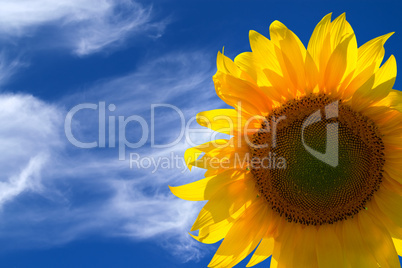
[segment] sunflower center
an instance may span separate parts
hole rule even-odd
[[[254,134],[250,148],[252,159],[251,171],[255,178],[260,192],[273,209],[290,221],[306,224],[320,225],[347,219],[365,208],[367,202],[378,188],[382,180],[382,170],[384,163],[383,153],[384,147],[379,131],[373,121],[359,113],[355,112],[348,106],[337,100],[332,99],[324,95],[310,95],[310,96],[290,101],[281,107],[273,111],[266,118],[266,122],[258,132]]]

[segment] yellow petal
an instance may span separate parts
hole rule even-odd
[[[257,192],[255,189],[255,181],[247,179],[242,180],[240,179],[236,181],[231,183],[226,186],[221,188],[220,191],[210,198],[210,199],[201,210],[197,218],[192,227],[191,231],[194,231],[209,225],[219,222],[228,218],[235,214],[238,210],[248,206],[257,198]]]
[[[277,268],[278,266],[278,262],[272,257],[271,256],[270,268]]]
[[[275,242],[271,260],[274,259],[278,262],[278,268],[283,267],[287,264],[285,256],[292,258],[293,256],[291,252],[294,252],[293,247],[289,249],[285,247],[285,245],[291,243],[293,240],[292,234],[295,229],[293,224],[288,222],[285,217],[275,217],[277,221],[275,228],[271,231],[272,238],[274,236]],[[294,260],[289,260],[290,263]]]
[[[306,50],[304,46],[297,36],[285,26],[285,25],[278,21],[274,21],[270,26],[270,34],[272,42],[276,45],[275,51],[283,73],[286,80],[290,80],[292,83],[288,85],[293,87],[293,92],[298,89],[304,89],[305,83],[304,60],[306,56]]]
[[[255,31],[250,30],[249,34],[250,46],[255,57],[260,60],[263,68],[272,70],[282,76],[282,72],[278,61],[276,57],[275,48],[273,43],[268,39],[262,35]]]
[[[313,267],[316,263],[317,255],[315,250],[316,246],[316,242],[317,232],[315,226],[304,226],[296,230],[296,234],[293,238],[289,238],[294,240],[294,250],[295,254],[293,254],[293,264],[299,267]]]
[[[242,171],[246,170],[249,165],[250,155],[247,141],[242,136],[241,138],[233,137],[229,142],[227,146],[223,148],[218,148],[212,149],[207,152],[200,158],[194,161],[189,163],[190,166],[195,166],[200,168],[207,169],[205,176],[206,177],[212,176],[230,169],[234,171]]]
[[[375,74],[375,79],[373,87],[373,91],[387,91],[387,93],[391,90],[396,78],[397,72],[397,66],[395,58],[392,54],[389,59],[384,64]]]
[[[218,109],[214,110],[206,111],[198,113],[196,119],[198,123],[202,126],[206,127],[218,132],[227,134],[234,135],[234,131],[241,131],[242,122],[243,122],[241,115],[234,109]]]
[[[388,146],[392,146],[398,148],[402,148],[401,136],[396,136],[386,135],[388,136],[383,136],[382,139],[385,145]]]
[[[248,263],[246,267],[250,267],[255,265],[263,261],[272,255],[273,250],[274,246],[274,239],[272,238],[264,238],[261,242]]]
[[[320,87],[326,87],[326,92],[333,92],[333,93],[337,92],[338,87],[340,84],[345,73],[348,61],[347,62],[348,52],[347,54],[351,39],[355,36],[351,35],[348,38],[338,45],[330,57],[327,64],[324,76],[323,86]]]
[[[341,244],[340,239],[335,232],[333,226],[323,225],[318,228],[316,250],[317,254],[318,266],[321,267],[332,268],[345,267],[343,249]]]
[[[241,172],[237,172],[233,170],[226,170],[226,171],[213,176],[207,177],[203,179],[185,185],[174,187],[169,186],[170,190],[176,196],[182,199],[192,201],[201,201],[210,199],[219,189],[229,183],[233,182],[240,179],[244,179],[244,174]]]
[[[190,233],[191,236],[196,240],[202,243],[207,244],[213,244],[223,239],[227,234],[232,227],[233,226],[233,222],[222,221],[214,225],[214,226],[218,226],[220,227],[215,230],[211,231],[208,231],[208,233],[204,235],[195,236]],[[209,226],[199,230],[207,229]]]
[[[373,39],[361,46],[358,50],[358,57],[357,68],[356,73],[360,73],[363,70],[369,66],[374,63],[376,69],[379,67],[383,59],[385,51],[383,46],[389,37],[393,35],[393,33],[390,33]]]
[[[271,100],[271,99],[277,102],[280,102],[282,97],[282,90],[276,90],[272,85],[271,78],[268,78],[264,70],[269,69],[269,70],[274,69],[277,67],[267,66],[267,63],[264,63],[264,58],[258,58],[258,52],[245,52],[240,54],[236,57],[234,61],[238,67],[250,76],[252,81],[256,84],[267,97]],[[249,35],[253,35],[253,31],[251,31]],[[254,34],[258,36],[258,33],[254,32]]]
[[[303,61],[305,57],[306,50],[304,46],[298,37],[282,23],[278,21],[275,21],[271,23],[270,28],[270,36],[273,43],[277,46],[281,48],[283,47],[286,50],[290,49],[290,47],[291,47],[299,53],[301,53],[299,60]],[[290,50],[289,53],[291,53]]]
[[[381,131],[384,136],[397,136],[401,137],[402,124],[400,124],[402,121],[402,113],[394,108],[396,107],[377,106],[384,100],[381,100],[368,108],[367,110],[373,110],[373,111],[377,110],[379,113],[375,116],[372,112],[370,118],[374,121]],[[395,148],[385,151],[386,157],[391,156],[399,151]],[[384,145],[386,149],[390,146],[387,144]]]
[[[277,73],[269,69],[264,69],[263,71],[266,76],[267,76],[269,80],[272,85],[273,86],[264,91],[267,95],[268,96],[272,97],[277,101],[282,102],[284,98],[285,100],[294,98],[295,94],[291,93],[288,89],[290,88],[289,81],[289,80],[283,77]],[[279,96],[274,93],[280,93],[280,96]]]
[[[342,41],[343,36],[344,38],[344,33],[346,18],[345,13],[343,13],[334,20],[331,24],[330,37],[331,35],[331,45],[332,49],[335,49]]]
[[[217,67],[218,71],[220,71],[226,74],[228,74],[232,75],[236,77],[240,77],[241,75],[241,71],[232,60],[224,55],[220,52],[218,52],[217,59]]]
[[[271,109],[272,101],[268,99],[266,95],[255,85],[254,85],[248,81],[243,80],[234,76],[223,73],[218,71],[213,78],[215,84],[215,88],[219,97],[227,103],[233,107],[238,107],[240,103],[244,110],[253,115],[260,115],[267,114]]]
[[[385,189],[380,188],[377,192],[374,197],[374,199],[379,208],[390,220],[394,222],[397,226],[402,227],[402,215],[401,210],[402,198],[400,195],[387,191],[383,190]]]
[[[391,92],[383,99],[376,104],[376,105],[381,106],[385,106],[397,109],[398,111],[402,112],[402,91],[395,90],[391,90]]]
[[[373,221],[367,213],[366,211],[361,211],[358,215],[359,225],[359,229],[363,238],[371,253],[375,258],[380,268],[381,267],[396,267],[400,266],[398,255],[393,244],[392,239],[388,231],[382,226],[373,222]]]
[[[319,76],[318,71],[316,64],[313,59],[309,52],[307,50],[305,62],[305,66],[306,86],[306,95],[313,92],[314,89],[318,83]]]
[[[388,176],[394,180],[395,180],[400,183],[402,184],[402,175],[398,169],[387,166],[385,170],[385,172],[387,175]]]
[[[315,28],[308,44],[308,48],[307,49],[316,64],[318,64],[317,66],[321,71],[324,66],[320,66],[319,64],[321,55],[322,55],[322,51],[325,49],[324,44],[325,44],[325,40],[328,36],[328,32],[331,26],[331,16],[332,12],[328,14],[319,22]],[[326,49],[330,50],[330,47]]]
[[[366,107],[372,103],[377,102],[385,98],[391,91],[395,81],[397,71],[395,58],[391,55],[385,64],[364,84],[354,93],[352,101],[352,107],[359,111]]]
[[[242,70],[249,75],[251,79],[247,79],[251,81],[252,81],[260,87],[265,86],[269,86],[271,85],[265,74],[261,71],[265,68],[266,68],[263,64],[261,59],[257,58],[255,53],[251,52],[245,52],[240,54],[236,57],[234,61],[237,66]]]
[[[398,255],[402,255],[402,241],[401,239],[393,238],[393,242],[396,250],[398,254]]]
[[[347,99],[350,97],[360,88],[371,78],[372,78],[374,73],[375,67],[373,63],[371,66],[367,67],[364,71],[360,72],[357,76],[353,76],[351,81],[345,79],[341,86],[344,90],[343,96]]]
[[[374,199],[372,202],[371,202],[367,205],[368,209],[367,211],[370,216],[377,219],[377,221],[384,225],[391,235],[393,237],[400,239],[402,239],[402,227],[397,226],[395,222],[393,221],[386,215],[384,213],[379,207],[375,201]]]
[[[228,145],[228,140],[223,139],[217,140],[209,142],[190,148],[185,151],[184,158],[185,162],[188,167],[190,171],[192,167],[194,162],[195,161],[203,154],[201,153],[205,153],[217,148],[223,148]]]
[[[346,17],[345,12],[338,17],[331,23],[331,29],[330,33],[331,37],[331,46],[334,53],[338,46],[342,43],[347,39],[350,39],[348,43],[347,50],[344,54],[347,54],[347,61],[346,68],[344,74],[343,79],[348,76],[351,72],[355,70],[357,62],[358,52],[357,43],[355,35],[353,30],[349,23],[346,21]]]
[[[338,17],[331,23],[331,14],[327,14],[316,27],[310,39],[308,47],[308,51],[316,64],[319,72],[319,84],[321,90],[327,90],[323,92],[336,92],[338,87],[342,85],[339,93],[343,96],[343,91],[352,78],[356,65],[358,53],[356,38],[353,30],[349,23],[346,21],[345,14],[343,14]]]
[[[370,252],[367,246],[364,241],[359,229],[356,218],[343,221],[342,230],[342,242],[343,248],[345,255],[345,260],[349,267],[357,267],[374,268],[378,268],[377,262],[373,255]]]
[[[190,234],[193,238],[200,242],[208,244],[212,244],[217,242],[223,239],[231,228],[236,220],[243,214],[246,208],[245,206],[244,206],[236,212],[229,217],[224,220],[204,227],[199,230],[199,232],[198,236],[193,236],[195,235]]]
[[[330,35],[331,45],[332,51],[341,43],[350,36],[353,36],[352,41],[354,44],[355,42],[355,37],[354,32],[352,28],[348,22],[346,21],[346,17],[345,13],[343,13],[334,20],[331,24]]]
[[[282,233],[278,239],[280,242],[280,253],[278,261],[278,268],[293,267],[295,266],[297,262],[295,262],[295,252],[297,252],[302,248],[296,248],[296,242],[301,234],[297,232],[299,228],[291,224],[287,223],[286,222],[287,228],[283,231],[286,231],[287,235],[285,238]]]
[[[383,187],[389,191],[393,192],[397,194],[402,195],[402,184],[399,182],[402,181],[402,174],[399,176],[395,178],[391,177],[388,172],[385,171],[383,175],[384,177],[382,183],[382,187]]]
[[[210,263],[207,267],[232,267],[238,263],[254,250],[262,238],[265,231],[263,227],[266,223],[266,219],[267,209],[264,202],[256,202],[251,206],[250,206],[238,220],[234,224],[224,239]]]

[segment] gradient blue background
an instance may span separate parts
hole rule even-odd
[[[359,45],[375,37],[390,32],[396,32],[386,44],[386,59],[393,53],[398,63],[402,58],[402,1],[184,1],[164,1],[136,2],[150,11],[150,21],[130,30],[117,41],[98,50],[81,53],[74,52],[76,48],[64,31],[79,31],[80,23],[65,29],[62,19],[45,21],[24,29],[19,35],[4,29],[0,41],[4,62],[10,64],[15,57],[19,63],[16,68],[4,68],[0,70],[11,74],[0,81],[1,94],[31,95],[43,104],[57,107],[63,120],[67,111],[79,103],[106,101],[117,105],[116,116],[138,114],[149,120],[149,105],[153,103],[170,103],[188,112],[189,118],[199,111],[225,106],[216,96],[211,79],[214,72],[216,53],[224,47],[226,55],[233,59],[238,53],[249,51],[248,30],[253,29],[267,36],[269,24],[278,19],[299,36],[305,46],[315,26],[325,14],[332,12],[334,18],[344,12],[355,31]],[[141,229],[147,230],[153,224],[146,220],[147,215],[136,216],[142,201],[153,207],[152,213],[162,215],[154,218],[163,224],[163,214],[170,202],[181,202],[170,196],[166,185],[176,185],[202,177],[202,173],[182,173],[174,171],[153,173],[128,169],[128,163],[111,167],[105,165],[108,159],[117,160],[117,149],[79,149],[67,142],[62,133],[58,140],[65,145],[51,151],[51,157],[40,171],[42,190],[23,190],[1,203],[0,228],[0,266],[5,267],[206,267],[218,246],[196,244],[182,238],[194,217],[189,219],[178,229],[174,226],[165,229],[159,225],[154,233],[141,235]],[[77,134],[82,140],[91,141],[96,138],[96,116],[83,114],[78,119],[81,123]],[[133,191],[126,204],[128,209],[120,214],[113,214],[114,209],[100,209],[110,207],[106,200],[117,206],[121,182]],[[164,143],[177,134],[175,121],[164,124],[162,111],[156,140]],[[158,149],[149,149],[148,142],[140,152],[158,153]],[[131,126],[132,140],[137,139],[136,126]],[[126,23],[135,13],[122,13]],[[402,89],[401,79],[397,78],[394,88]],[[137,180],[150,182],[145,187],[136,184]],[[269,261],[265,261],[257,267],[269,267]],[[17,166],[7,171],[11,173],[22,168]],[[6,8],[6,3],[0,2],[0,9]],[[153,199],[160,200],[158,204],[151,205]],[[167,91],[169,87],[178,89],[173,92]],[[176,213],[184,203],[178,203]],[[184,147],[178,149],[178,154],[183,153]],[[189,248],[176,247],[178,243]],[[245,267],[247,260],[238,266]],[[55,128],[62,132],[62,125]],[[169,219],[173,225],[179,223]],[[167,116],[173,111],[166,110]],[[155,23],[161,28],[155,29]]]

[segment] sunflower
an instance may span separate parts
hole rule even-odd
[[[252,30],[249,35],[251,51],[240,54],[233,61],[221,53],[217,54],[217,71],[213,78],[218,97],[235,109],[220,109],[202,112],[197,115],[198,123],[213,130],[230,135],[230,139],[216,140],[188,149],[184,156],[190,169],[194,166],[206,169],[205,178],[189,184],[170,188],[173,194],[183,199],[194,201],[209,200],[200,212],[191,230],[199,232],[193,238],[204,243],[214,243],[223,240],[208,267],[233,267],[254,251],[247,267],[257,264],[271,256],[271,267],[354,267],[400,267],[398,255],[402,253],[402,93],[392,89],[396,76],[396,62],[394,56],[390,56],[383,65],[384,44],[392,33],[378,37],[358,47],[354,32],[343,14],[332,21],[329,13],[316,26],[306,49],[297,36],[279,21],[274,21],[269,28],[271,40]]]

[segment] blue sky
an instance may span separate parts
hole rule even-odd
[[[225,46],[225,54],[232,58],[241,52],[250,50],[248,42],[248,32],[251,28],[267,36],[269,24],[275,20],[281,21],[297,34],[305,45],[316,24],[326,13],[333,12],[334,17],[344,12],[355,31],[359,45],[375,37],[390,32],[396,32],[386,44],[386,58],[394,54],[397,60],[402,60],[402,23],[400,14],[402,7],[401,1],[293,1],[202,1],[58,0],[0,0],[0,140],[2,173],[0,177],[0,266],[5,267],[206,267],[218,245],[204,245],[196,242],[187,234],[202,204],[176,199],[168,190],[168,185],[178,185],[202,178],[203,171],[197,170],[188,173],[180,160],[155,168],[150,159],[179,159],[192,143],[197,144],[210,140],[213,134],[209,131],[199,130],[194,122],[190,122],[189,138],[181,137],[181,118],[179,113],[170,106],[156,106],[151,117],[152,104],[169,104],[183,111],[185,124],[198,112],[226,106],[216,95],[211,78],[215,71],[215,56]],[[79,148],[73,145],[65,132],[65,123],[71,109],[83,104],[91,105],[75,114],[71,121],[71,133],[76,140],[87,143],[99,142],[94,148]],[[99,125],[103,124],[98,115],[105,104],[105,145],[99,138]],[[152,117],[154,120],[154,145],[173,144],[164,148],[155,148],[150,138]],[[142,166],[130,165],[129,154],[144,160]],[[115,121],[115,141],[109,139],[110,119]],[[125,139],[135,148],[126,147],[122,155],[118,145]],[[401,79],[397,78],[394,88],[402,89]],[[264,262],[259,267],[268,267],[270,263]]]

